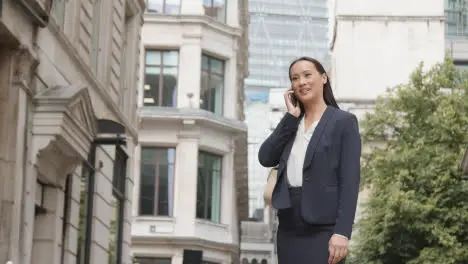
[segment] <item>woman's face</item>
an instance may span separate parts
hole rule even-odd
[[[323,85],[327,83],[327,78],[325,74],[322,74],[318,71],[313,63],[305,60],[303,60],[295,63],[291,68],[291,83],[296,97],[303,103],[314,101],[318,99],[323,97]]]

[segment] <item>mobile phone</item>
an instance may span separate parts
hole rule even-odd
[[[295,106],[296,108],[298,101],[295,95],[293,94],[295,93],[292,93],[289,95],[290,99],[290,100],[294,107]]]

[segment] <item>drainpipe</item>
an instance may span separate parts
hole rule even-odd
[[[49,14],[41,7],[36,3],[37,4],[31,4],[31,0],[17,0],[20,5],[24,8],[25,12],[29,15],[33,22],[35,24],[42,28],[46,27],[49,21]],[[2,1],[3,0],[0,0],[0,5]],[[50,7],[49,10],[50,12]]]

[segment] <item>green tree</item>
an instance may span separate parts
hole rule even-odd
[[[348,263],[371,264],[453,264],[468,263],[468,181],[459,168],[460,163],[468,141],[468,74],[457,71],[450,58],[424,72],[422,63],[412,74],[409,83],[388,90],[386,96],[378,99],[375,112],[368,114],[363,122],[363,135],[364,143],[383,142],[383,146],[376,148],[369,154],[363,156],[363,185],[370,188],[370,196],[363,217],[357,225],[358,229],[355,247]]]

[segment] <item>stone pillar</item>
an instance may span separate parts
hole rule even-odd
[[[177,96],[177,105],[180,109],[182,107],[199,108],[200,106],[200,88],[201,66],[201,55],[202,51],[201,46],[201,39],[202,33],[198,27],[194,27],[188,31],[192,33],[184,33],[182,44],[180,48],[179,73],[177,89],[178,89]],[[189,94],[192,94],[192,98],[189,98]],[[189,24],[185,27],[191,27]]]
[[[204,13],[203,5],[202,4],[202,0],[181,0],[181,14],[186,15],[203,15]]]
[[[229,26],[234,27],[240,27],[239,18],[239,6],[238,1],[244,1],[242,0],[229,0],[227,1],[226,2],[226,22]]]
[[[176,220],[175,229],[175,235],[185,237],[194,235],[195,231],[194,223],[196,218],[197,179],[198,165],[198,153],[199,133],[196,128],[194,120],[184,120],[184,127],[178,136],[179,140],[176,151],[175,185],[174,196],[174,216]]]
[[[61,242],[62,230],[62,221],[61,216],[63,215],[64,201],[64,194],[61,189],[57,188],[46,187],[44,190],[44,205],[47,211],[46,213],[35,217],[33,238],[32,257],[32,263],[39,264],[59,263],[60,259],[61,247],[58,246]]]
[[[0,172],[1,170],[0,179],[0,263],[5,263],[9,260],[15,263],[20,263],[20,240],[21,218],[23,186],[23,178],[25,135],[27,118],[28,98],[29,88],[28,83],[32,67],[35,61],[31,53],[28,49],[18,49],[4,48],[0,50]]]
[[[235,147],[234,142],[231,142],[230,147],[230,152],[223,156],[222,170],[221,193],[221,208],[237,208],[236,203],[235,183],[234,164],[234,155]],[[237,219],[237,215],[235,216],[232,214],[237,214],[237,210],[233,211],[229,210],[221,210],[221,223],[227,225],[229,230],[229,236],[228,240],[234,243],[238,241],[233,241],[232,231],[236,229],[235,225],[239,224],[233,221]]]
[[[237,119],[237,101],[238,89],[243,89],[243,87],[239,87],[237,81],[237,49],[233,49],[233,54],[226,63],[225,78],[225,83],[223,99],[223,105],[224,107],[223,112],[225,117],[233,119]]]
[[[13,55],[11,50],[3,49],[0,52],[0,144],[0,237],[0,263],[5,263],[10,260],[12,247],[11,241],[12,237],[12,219],[14,204],[15,189],[14,186],[16,174],[15,170],[16,160],[17,127],[16,125],[18,117],[18,91],[17,87],[11,85],[12,75]]]

